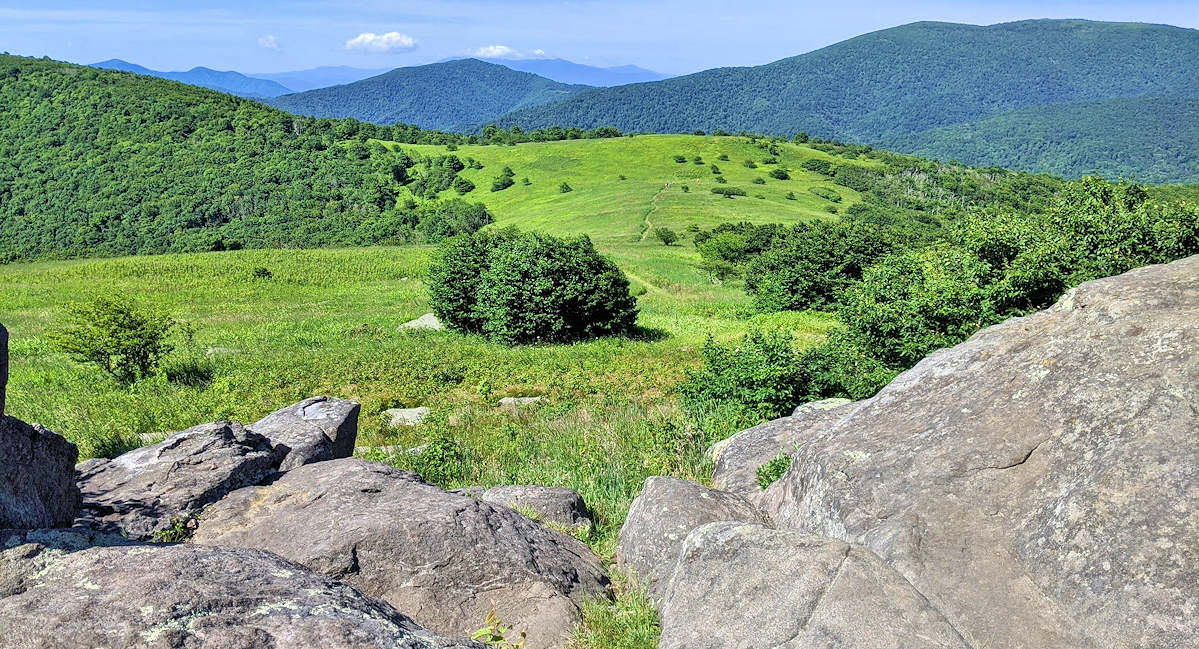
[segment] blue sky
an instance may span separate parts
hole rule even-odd
[[[921,19],[985,24],[1030,18],[1075,18],[1163,23],[1199,29],[1199,0],[908,0],[732,1],[720,0],[570,0],[476,0],[420,1],[343,0],[279,2],[216,0],[110,0],[103,2],[35,2],[0,0],[0,51],[85,63],[118,57],[156,69],[177,70],[199,65],[250,72],[282,71],[325,65],[388,68],[486,52],[512,57],[559,57],[595,65],[635,64],[668,73],[685,73],[718,66],[759,64],[805,52],[863,33]]]

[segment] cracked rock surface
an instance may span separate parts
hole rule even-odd
[[[772,649],[778,647],[814,649],[965,649],[969,646],[957,632],[910,584],[861,547],[795,530],[774,530],[758,525],[719,521],[697,528],[685,539],[661,611],[662,636],[658,649]]]
[[[82,530],[52,530],[23,533],[0,533],[0,645],[0,649],[54,648],[58,649],[202,647],[214,649],[485,649],[479,644],[446,640],[425,630],[387,604],[265,551],[180,545],[143,545]]]
[[[768,490],[761,501],[779,525],[862,545],[914,586],[977,649],[1016,649],[1024,647],[1193,647],[1199,635],[1199,256],[1088,283],[1068,293],[1053,308],[986,329],[959,346],[934,353],[842,420],[804,440],[788,473]]]
[[[422,481],[416,474],[352,458],[306,465],[287,472],[270,484],[237,490],[203,512],[191,541],[214,546],[257,548],[273,552],[386,601],[430,629],[447,635],[466,636],[483,627],[488,612],[494,609],[504,624],[528,633],[528,649],[563,647],[580,617],[580,607],[587,598],[608,594],[608,579],[600,563],[587,546],[573,538],[540,525],[513,510],[449,492]]]

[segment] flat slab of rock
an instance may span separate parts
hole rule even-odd
[[[78,466],[77,483],[83,499],[77,525],[103,531],[126,534],[130,539],[151,540],[155,534],[170,528],[175,522],[195,516],[207,505],[236,489],[261,482],[273,474],[279,458],[269,439],[232,422],[219,422],[195,427],[176,434],[157,444],[137,449],[113,459],[89,461]]]
[[[437,331],[444,330],[445,327],[433,313],[427,313],[413,320],[404,323],[399,326],[399,330],[432,330]]]
[[[77,512],[79,495],[74,478],[74,466],[79,455],[76,446],[61,436],[37,424],[31,425],[12,417],[0,416],[0,528],[24,529],[70,525]]]
[[[542,401],[544,397],[538,396],[525,396],[521,397],[505,397],[499,400],[499,406],[502,411],[513,414],[517,413],[520,409],[537,403]]]
[[[200,647],[211,649],[482,649],[481,645],[444,639],[425,630],[387,604],[262,550],[203,547],[193,545],[80,547],[80,539],[31,534],[16,536],[0,532],[0,627],[0,649],[54,648],[58,649]]]
[[[986,329],[954,348],[937,352],[897,379],[845,419],[809,439],[785,476],[766,493],[778,524],[832,536],[866,546],[911,583],[976,647],[1015,649],[1023,647],[1137,647],[1166,649],[1194,645],[1199,635],[1199,365],[1199,256],[1085,284],[1067,294],[1051,309]]]
[[[712,489],[689,481],[670,477],[650,477],[645,482],[642,492],[633,502],[619,536],[617,559],[635,572],[653,599],[661,599],[683,543],[691,531],[707,523],[729,521],[760,524],[766,522],[760,511],[744,497]]]
[[[712,481],[715,487],[755,500],[762,491],[757,479],[757,469],[782,453],[794,457],[797,444],[805,441],[815,433],[845,417],[854,407],[851,401],[844,399],[827,399],[797,407],[791,416],[774,420],[741,432],[715,445],[711,452],[715,465]]]
[[[204,511],[193,542],[226,547],[250,547],[268,550],[385,600],[430,629],[449,635],[467,635],[483,627],[488,612],[494,609],[505,624],[527,632],[529,649],[563,647],[579,619],[579,608],[586,598],[607,594],[609,583],[600,563],[587,546],[570,537],[537,524],[514,511],[428,485],[412,473],[354,458],[298,467],[269,485],[238,490]]]
[[[573,530],[578,530],[590,527],[592,523],[582,497],[572,489],[561,487],[550,487],[531,485],[506,485],[493,487],[486,490],[479,496],[483,501],[516,509],[520,511],[535,514],[533,518],[539,522],[552,524]]]
[[[803,649],[972,649],[954,629],[911,585],[863,548],[794,530],[775,530],[756,525],[724,522],[707,524],[691,532],[682,547],[662,605],[660,649],[773,649],[780,647]]]
[[[274,412],[249,427],[254,432],[268,438],[284,456],[279,468],[284,471],[309,463],[349,457],[353,454],[357,437],[360,406],[357,402],[322,396],[307,399]]]
[[[431,410],[427,407],[419,407],[415,408],[399,408],[386,410],[383,414],[388,418],[389,426],[393,427],[410,426],[420,425],[431,413]]]

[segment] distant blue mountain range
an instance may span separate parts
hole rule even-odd
[[[272,80],[252,77],[233,71],[218,71],[203,67],[196,67],[186,71],[165,72],[154,70],[118,59],[113,59],[92,64],[88,67],[117,70],[168,79],[192,85],[204,87],[248,98],[270,98],[293,92],[293,89]]]
[[[633,65],[613,67],[599,67],[584,65],[561,59],[496,59],[475,57],[482,61],[507,67],[513,70],[532,73],[560,83],[601,87],[609,87],[635,83],[658,81],[670,78],[670,76]],[[456,57],[448,60],[457,60],[462,57]]]

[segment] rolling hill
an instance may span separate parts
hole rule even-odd
[[[372,156],[362,142],[369,138],[418,140],[413,129],[298,117],[231,95],[161,79],[37,59],[0,55],[0,167],[0,262],[41,257],[87,256],[223,249],[227,247],[268,247],[342,245],[384,240],[394,236],[399,221],[418,215],[395,207],[395,159]],[[383,210],[389,213],[388,222],[379,221]]]
[[[677,132],[724,130],[790,135],[801,132],[860,143],[904,145],[916,134],[953,125],[976,123],[975,129],[1002,125],[981,120],[1037,106],[1127,98],[1199,99],[1199,80],[1190,62],[1199,59],[1199,31],[1159,25],[1058,20],[1037,20],[986,26],[923,22],[870,33],[810,53],[758,67],[717,69],[662,81],[586,91],[554,104],[517,110],[499,120],[501,124],[533,128],[563,123],[588,128],[610,124],[626,131]],[[1105,166],[1102,150],[1053,169],[1072,177]],[[1155,178],[1179,182],[1188,178],[1187,166],[1162,162],[1152,171]],[[940,158],[952,158],[953,147],[940,148],[933,133],[912,150]],[[1149,133],[1171,128],[1165,117],[1142,112]],[[1147,157],[1172,158],[1162,141],[1153,138]],[[1005,151],[997,157],[976,158],[980,164],[998,164],[1013,157]],[[1117,140],[1110,142],[1113,147],[1145,145],[1147,139]],[[1086,116],[1101,119],[1105,111],[1091,111]],[[1030,142],[1017,139],[1011,146],[1026,147]],[[1053,133],[1053,141],[1065,141],[1065,134]],[[1103,129],[1102,122],[1080,128]]]
[[[923,156],[956,161],[972,165],[996,165],[1014,169],[1047,172],[1066,177],[1075,177],[1085,173],[1111,178],[1133,178],[1141,182],[1160,183],[1180,182],[1199,183],[1199,160],[1194,153],[1199,139],[1199,99],[1177,99],[1149,97],[1062,103],[1024,109],[972,122],[942,127],[911,135],[892,138],[883,143],[889,148]]]
[[[167,79],[249,98],[266,98],[279,96],[295,91],[275,81],[248,76],[234,71],[218,71],[203,67],[195,67],[188,71],[168,72],[157,71],[118,59],[113,59],[89,65],[90,67],[128,72]]]
[[[583,91],[586,87],[559,83],[539,76],[472,59],[466,59],[413,67],[399,68],[384,74],[348,84],[284,96],[265,101],[271,105],[295,114],[336,118],[350,117],[378,124],[411,123],[423,128],[456,131],[467,131],[514,110],[556,102]]]

